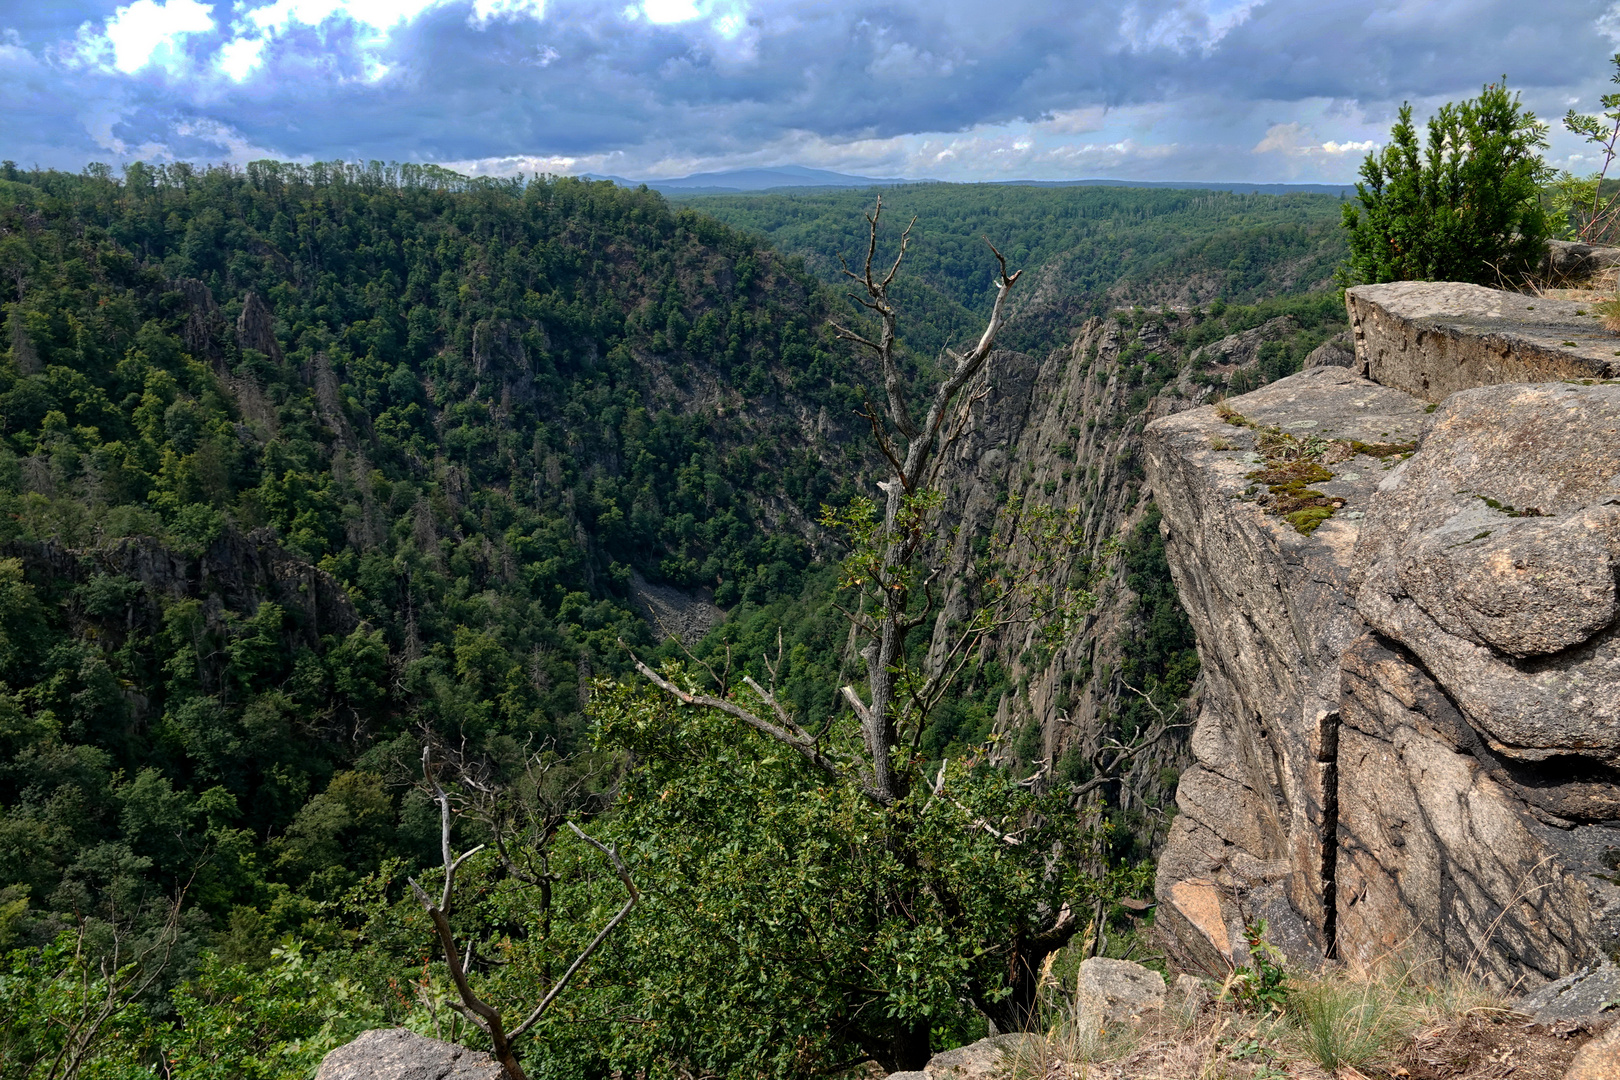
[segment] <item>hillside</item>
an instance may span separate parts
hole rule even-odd
[[[825,327],[844,306],[824,282],[826,259],[775,255],[768,242],[650,193],[570,180],[471,181],[432,169],[262,165],[246,171],[132,168],[126,178],[14,172],[0,180],[0,291],[6,348],[0,372],[0,940],[37,947],[74,924],[152,934],[183,889],[180,951],[166,978],[203,974],[153,1015],[199,1008],[273,962],[282,977],[264,1008],[282,1009],[312,977],[351,995],[325,1033],[421,1015],[377,988],[420,978],[422,932],[402,878],[437,862],[438,814],[417,783],[424,743],[491,783],[545,786],[525,768],[592,747],[585,707],[596,677],[625,671],[621,639],[648,657],[679,655],[662,637],[677,628],[713,668],[753,670],[781,643],[783,700],[806,717],[836,716],[835,688],[853,661],[816,513],[867,488],[867,433],[854,422],[871,377]],[[947,474],[948,517],[931,557],[961,580],[1010,497],[1076,511],[1102,584],[1099,607],[1058,648],[1032,647],[1028,627],[1013,627],[975,662],[921,752],[958,758],[993,736],[1005,766],[1083,780],[1105,739],[1133,737],[1195,689],[1196,658],[1141,479],[1140,430],[1151,417],[1286,375],[1341,324],[1335,296],[1305,291],[1324,272],[1334,244],[1315,203],[1201,193],[1056,190],[1018,201],[989,186],[935,207],[948,228],[918,233],[907,319],[917,369],[981,317],[979,233],[995,218],[1029,268],[1010,342],[973,393],[986,395]],[[1186,750],[1170,739],[1099,796],[1111,856],[1141,870]],[[603,959],[601,995],[580,1008],[661,1009],[662,989],[640,984],[642,964],[694,964],[683,937],[647,924],[624,954]],[[610,749],[560,780],[568,805],[609,806],[633,755]],[[736,1039],[699,1048],[742,1069],[776,1052],[780,1018],[739,1006]],[[806,1013],[798,1061],[831,1063],[850,1046]],[[692,1036],[608,1027],[650,1055]],[[835,251],[861,221],[857,196],[847,223],[804,235]],[[261,1028],[261,1047],[303,1029],[287,1018]],[[795,792],[802,783],[769,758],[756,765]],[[973,1016],[952,1016],[941,1038],[971,1035]],[[701,979],[729,964],[717,938]],[[1298,221],[1268,240],[1267,214]],[[606,902],[599,882],[573,903]],[[196,1017],[181,1030],[212,1039]]]
[[[119,889],[172,891],[213,850],[191,894],[204,927],[221,928],[234,909],[267,913],[264,933],[281,934],[391,854],[431,859],[433,823],[399,789],[426,736],[504,759],[526,744],[572,746],[590,677],[625,664],[618,640],[657,644],[638,611],[655,585],[726,606],[795,589],[812,556],[810,522],[820,504],[850,490],[861,444],[838,437],[857,369],[828,343],[818,287],[755,243],[708,219],[602,182],[468,183],[430,170],[390,174],[261,165],[247,171],[132,168],[127,182],[35,172],[0,184],[4,364],[0,364],[0,681],[0,881],[18,934],[115,901]]]
[[[1187,309],[1216,300],[1244,304],[1282,293],[1301,293],[1326,288],[1346,250],[1339,226],[1340,200],[1330,195],[1281,195],[1127,187],[1029,187],[993,184],[922,184],[878,189],[681,197],[680,203],[767,239],[780,251],[804,257],[806,270],[841,289],[840,256],[853,260],[866,246],[864,214],[881,193],[887,220],[897,232],[915,215],[917,221],[897,299],[906,318],[901,329],[917,354],[927,358],[976,328],[989,309],[994,262],[985,256],[985,239],[996,245],[1014,267],[1027,270],[1004,342],[1009,348],[1040,354],[1063,342],[1086,317],[1133,305]]]

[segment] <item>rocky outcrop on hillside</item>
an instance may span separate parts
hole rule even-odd
[[[353,1041],[327,1053],[316,1075],[316,1080],[503,1080],[506,1074],[501,1065],[487,1054],[401,1029],[377,1029],[363,1033]]]
[[[1184,773],[1177,793],[1180,809],[1160,864],[1160,924],[1175,927],[1197,966],[1213,971],[1244,960],[1242,923],[1265,917],[1276,942],[1298,963],[1319,960],[1332,934],[1332,916],[1320,900],[1333,889],[1333,723],[1339,695],[1338,657],[1360,630],[1348,594],[1357,532],[1395,447],[1415,439],[1425,417],[1421,403],[1333,366],[1311,369],[1230,401],[1225,415],[1210,406],[1155,422],[1146,429],[1146,471],[1163,512],[1170,566],[1199,640],[1205,691],[1192,745],[1198,764]],[[1261,500],[1273,447],[1289,449],[1297,472],[1333,503],[1333,514],[1305,533]],[[1332,458],[1332,471],[1316,463]]]
[[[1461,283],[1400,282],[1355,287],[1345,291],[1360,375],[1435,403],[1460,390],[1496,384],[1620,376],[1620,355],[1614,335],[1603,329],[1599,316],[1580,302],[1525,295]]]
[[[942,653],[951,627],[969,613],[977,547],[1003,523],[1000,515],[1008,504],[1039,505],[1074,513],[1092,556],[1135,526],[1146,512],[1139,453],[1142,424],[1149,418],[1192,404],[1172,387],[1160,394],[1144,393],[1139,357],[1174,354],[1170,324],[1156,319],[1138,327],[1119,319],[1092,318],[1083,323],[1069,347],[1055,350],[1043,360],[1012,352],[996,353],[974,395],[971,418],[944,465],[946,517],[940,530],[946,581],[952,582],[935,625],[934,650]],[[1036,626],[1017,626],[997,639],[997,657],[1019,690],[1003,695],[994,728],[1005,735],[1039,726],[1036,767],[1050,768],[1072,747],[1089,755],[1109,732],[1110,719],[1126,691],[1111,673],[1119,671],[1122,639],[1138,631],[1134,600],[1124,569],[1116,565],[1098,590],[1102,599],[1080,628],[1049,652],[1036,648]],[[1125,804],[1167,802],[1170,792],[1159,775],[1184,763],[1185,741],[1171,741],[1138,759],[1119,795]],[[1021,535],[1012,535],[1010,561],[1017,570],[1044,556]],[[1074,585],[1084,566],[1065,564],[1049,582],[1058,586]]]
[[[1390,294],[1351,289],[1359,369],[1317,367],[1237,399],[1156,422],[1146,429],[1148,478],[1163,510],[1171,567],[1198,634],[1207,690],[1192,745],[1199,763],[1184,776],[1176,798],[1181,810],[1159,868],[1161,919],[1183,959],[1214,971],[1243,961],[1242,925],[1263,917],[1285,952],[1306,965],[1332,954],[1365,965],[1398,950],[1446,970],[1476,970],[1505,985],[1532,986],[1598,960],[1620,944],[1620,637],[1615,576],[1620,563],[1620,384],[1562,381],[1467,388],[1426,409],[1425,392],[1509,370],[1521,378],[1587,362],[1588,346],[1542,368],[1500,330],[1467,329],[1480,310],[1508,311],[1526,298],[1456,285],[1405,286],[1397,293],[1404,319],[1388,316]],[[1390,377],[1398,389],[1364,378],[1357,371]]]

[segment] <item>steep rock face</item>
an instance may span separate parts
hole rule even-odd
[[[1557,977],[1620,943],[1620,892],[1608,875],[1620,834],[1620,633],[1615,600],[1616,567],[1620,564],[1620,386],[1552,384],[1485,387],[1453,395],[1435,414],[1418,453],[1391,474],[1370,509],[1358,547],[1357,607],[1373,631],[1345,656],[1341,746],[1341,942],[1348,957],[1366,960],[1400,942],[1444,967],[1478,962],[1506,983]]]
[[[936,623],[933,646],[936,656],[946,647],[950,627],[970,611],[976,545],[1005,523],[1001,511],[1013,502],[1074,512],[1091,556],[1136,525],[1147,511],[1140,461],[1141,425],[1147,420],[1193,404],[1174,385],[1149,395],[1131,376],[1132,357],[1173,353],[1169,324],[1155,321],[1136,328],[1115,319],[1090,318],[1078,329],[1071,346],[1055,350],[1043,360],[1013,352],[996,353],[983,380],[969,392],[974,399],[969,420],[943,466],[946,495],[940,554],[951,586]],[[1074,632],[1048,652],[1037,645],[1035,626],[1016,625],[997,639],[998,658],[1015,688],[1002,697],[994,730],[1008,735],[1040,727],[1032,766],[1050,768],[1071,748],[1090,754],[1106,734],[1124,690],[1118,678],[1122,638],[1136,631],[1135,598],[1123,569],[1116,566],[1099,588],[1101,601]],[[1125,806],[1166,801],[1170,792],[1159,776],[1186,763],[1185,739],[1171,739],[1136,759],[1117,796]],[[1012,569],[1026,569],[1045,555],[1016,532],[1009,534]],[[1042,580],[1057,586],[1076,584],[1080,566],[1062,565]],[[1009,756],[1016,740],[1007,739],[998,752]],[[1208,394],[1203,387],[1189,387],[1190,394]]]
[[[1332,933],[1332,914],[1320,901],[1332,888],[1333,721],[1339,698],[1338,657],[1361,630],[1347,593],[1359,523],[1383,474],[1381,460],[1354,447],[1376,448],[1414,438],[1425,416],[1420,403],[1334,366],[1306,371],[1227,402],[1234,425],[1209,406],[1155,422],[1146,429],[1146,473],[1162,508],[1171,569],[1200,643],[1206,691],[1192,742],[1197,764],[1183,775],[1176,800],[1180,810],[1159,865],[1160,922],[1176,927],[1189,959],[1215,971],[1225,962],[1242,962],[1242,924],[1264,916],[1281,946],[1299,963],[1319,961]],[[1266,463],[1256,449],[1268,427],[1341,447],[1336,472],[1313,487],[1342,505],[1307,536],[1259,502],[1253,474]]]
[[[1613,873],[1620,850],[1620,651],[1616,582],[1620,548],[1620,386],[1589,381],[1487,386],[1453,394],[1427,418],[1420,398],[1323,366],[1224,404],[1174,417],[1148,426],[1148,478],[1165,513],[1170,562],[1199,638],[1207,689],[1192,746],[1199,762],[1181,781],[1178,818],[1160,865],[1161,920],[1179,953],[1214,970],[1242,960],[1241,923],[1265,916],[1278,945],[1306,963],[1330,952],[1364,965],[1396,951],[1447,970],[1475,970],[1503,984],[1534,985],[1599,959],[1620,944],[1620,888]],[[1367,361],[1421,343],[1408,322],[1363,319],[1357,328],[1358,368],[1406,380],[1413,370]],[[1275,483],[1303,475],[1333,512],[1309,537],[1289,534],[1273,513],[1301,493]],[[1427,389],[1478,376],[1468,350],[1485,348],[1454,320],[1448,331],[1465,346],[1431,374]],[[1301,426],[1323,439],[1304,473],[1278,472],[1276,445]],[[1447,307],[1460,285],[1403,286],[1405,311]],[[1264,475],[1229,459],[1253,440],[1268,454]],[[1484,299],[1499,309],[1527,299],[1509,294]],[[1271,485],[1269,501],[1244,479]]]

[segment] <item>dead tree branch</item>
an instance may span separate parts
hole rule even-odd
[[[445,963],[460,1000],[449,1005],[485,1033],[509,1080],[528,1080],[514,1051],[514,1042],[534,1027],[597,949],[632,910],[641,897],[617,851],[588,836],[571,821],[563,822],[582,840],[602,852],[628,892],[627,901],[577,957],[530,1014],[509,1033],[505,1030],[500,1011],[474,993],[467,975],[474,956],[473,942],[469,939],[464,956],[459,953],[449,918],[454,894],[455,873],[463,863],[485,848],[482,844],[455,856],[452,845],[452,815],[449,795],[435,777],[431,762],[431,748],[423,747],[423,773],[441,810],[441,853],[445,872],[443,888],[437,904],[413,877],[406,880],[431,920],[445,956]],[[510,868],[513,864],[502,849],[503,859]],[[517,879],[530,881],[525,875]]]

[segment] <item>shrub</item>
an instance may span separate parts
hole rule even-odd
[[[1552,174],[1536,151],[1546,146],[1546,127],[1500,84],[1485,85],[1478,98],[1444,105],[1427,123],[1427,145],[1421,148],[1409,105],[1403,105],[1387,146],[1364,160],[1355,202],[1345,203],[1342,216],[1352,254],[1338,272],[1341,285],[1404,280],[1454,280],[1493,285],[1518,279],[1542,260],[1551,228],[1540,202],[1540,187]]]

